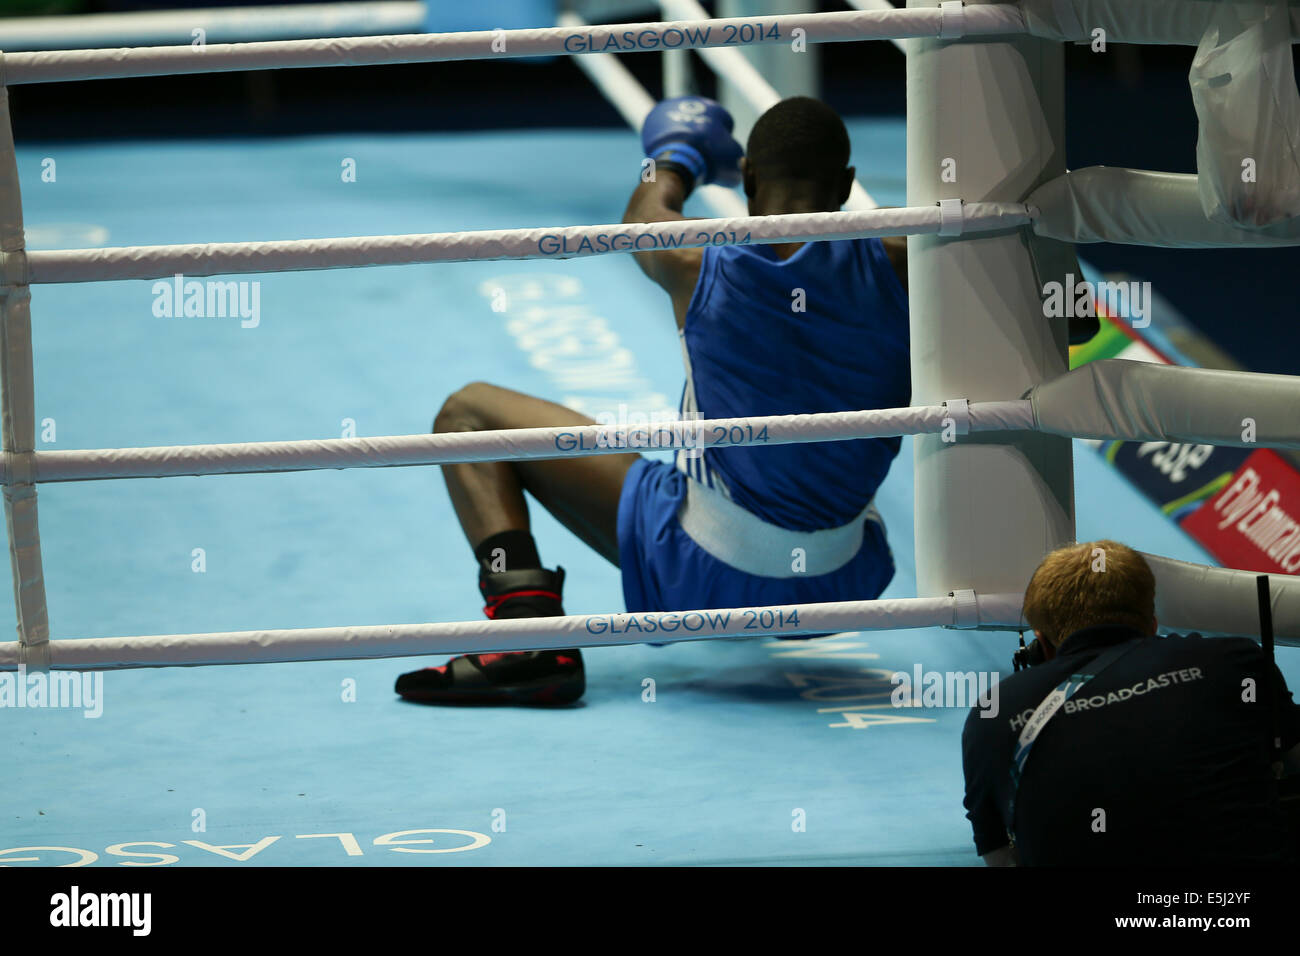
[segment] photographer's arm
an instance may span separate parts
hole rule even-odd
[[[1283,755],[1283,764],[1285,771],[1288,775],[1300,775],[1300,744],[1298,744],[1288,752]]]
[[[992,721],[981,721],[978,710],[973,710],[967,719],[962,736],[962,759],[965,782],[965,798],[963,802],[972,827],[976,851],[988,866],[1019,866],[1018,854],[1011,845],[998,801],[995,778],[1000,764],[992,738],[994,732],[988,726]]]

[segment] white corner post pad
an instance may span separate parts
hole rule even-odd
[[[953,628],[964,629],[976,628],[981,623],[976,593],[972,588],[949,592],[949,596],[953,598]]]
[[[964,11],[962,0],[944,0],[940,5],[941,17],[939,39],[951,39],[960,38],[965,35]]]
[[[1072,39],[1073,43],[1089,43],[1089,36],[1084,30],[1078,17],[1075,12],[1073,0],[1052,0],[1053,11],[1056,17],[1058,27],[1062,34]]]
[[[963,202],[960,198],[938,199],[938,204],[940,211],[940,223],[939,236],[960,236],[963,231],[963,212],[962,208]]]
[[[970,434],[971,415],[969,401],[965,399],[953,399],[944,401],[945,417],[953,422],[957,436]]]

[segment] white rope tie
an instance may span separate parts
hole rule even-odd
[[[940,216],[940,224],[937,235],[948,237],[959,236],[963,233],[963,202],[960,198],[939,199],[938,204]]]
[[[965,20],[962,0],[945,0],[940,5],[941,18],[939,35],[941,39],[956,39],[965,35]]]

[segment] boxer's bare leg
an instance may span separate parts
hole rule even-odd
[[[550,616],[560,614],[563,572],[542,568],[531,538],[526,490],[571,531],[617,567],[619,558],[617,527],[618,506],[626,473],[637,458],[636,454],[618,453],[567,459],[469,463],[442,466],[455,512],[480,565],[480,582],[490,618]],[[473,703],[567,704],[578,700],[586,688],[582,656],[578,649],[534,652],[469,654],[454,658],[446,664],[404,674],[397,679],[396,692],[408,700],[440,704]],[[434,433],[595,424],[591,419],[557,404],[497,386],[474,382],[449,396],[434,420]],[[491,568],[486,552],[494,553],[499,544],[505,544],[506,568]]]
[[[566,527],[605,558],[618,566],[617,514],[625,474],[639,456],[627,452],[577,458],[458,464],[442,466],[451,501],[472,549],[494,534],[511,530],[530,530],[529,514],[524,492],[528,492]],[[433,429],[434,433],[595,424],[594,420],[561,405],[498,386],[474,382],[452,394],[437,413]]]

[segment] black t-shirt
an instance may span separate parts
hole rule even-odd
[[[1284,862],[1283,829],[1268,747],[1270,690],[1278,695],[1284,750],[1300,743],[1300,712],[1276,667],[1269,668],[1260,645],[1247,638],[1147,637],[1125,629],[1091,628],[1069,636],[1054,659],[1008,677],[997,685],[997,717],[982,717],[978,706],[968,718],[962,737],[967,810],[979,855],[1007,846],[1012,792],[1011,768],[1017,740],[1026,720],[1052,690],[1113,646],[1131,639],[1139,643],[1075,693],[1042,730],[1031,749],[1015,799],[1015,841],[1020,862],[1027,865],[1263,863]]]

